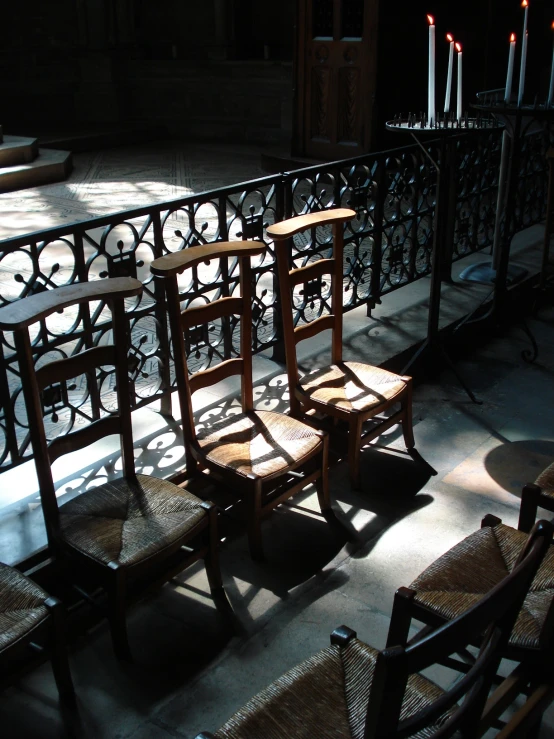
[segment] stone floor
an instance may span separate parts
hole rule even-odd
[[[357,629],[362,639],[383,647],[394,593],[445,550],[478,527],[483,514],[491,511],[513,526],[517,521],[520,489],[554,458],[554,428],[551,410],[554,399],[554,311],[543,309],[532,325],[540,345],[540,356],[533,366],[522,361],[521,352],[528,344],[518,328],[494,338],[459,363],[483,404],[472,404],[448,371],[416,388],[414,401],[416,447],[427,464],[416,463],[402,451],[402,441],[395,429],[362,453],[362,492],[351,492],[344,462],[331,468],[331,491],[344,531],[336,532],[318,515],[315,495],[311,490],[276,511],[263,527],[268,561],[255,565],[248,557],[245,536],[232,530],[222,547],[222,564],[226,589],[239,625],[235,633],[207,597],[207,581],[201,568],[184,575],[132,611],[129,624],[136,663],[121,666],[113,656],[105,623],[72,648],[71,660],[79,701],[78,717],[65,717],[58,707],[55,687],[47,664],[0,696],[0,722],[5,737],[74,737],[154,739],[194,736],[200,729],[215,729],[246,699],[290,667],[326,644],[330,630],[343,622]],[[549,711],[540,737],[554,737],[554,714]]]
[[[227,516],[221,554],[225,588],[235,613],[235,624],[229,623],[212,605],[203,568],[193,568],[131,611],[129,618],[134,664],[123,665],[114,658],[105,622],[73,645],[70,659],[78,697],[77,714],[61,711],[50,669],[46,663],[0,695],[0,732],[6,739],[163,739],[194,736],[201,730],[214,730],[247,699],[293,665],[327,645],[330,632],[342,622],[356,629],[360,637],[377,647],[384,647],[394,591],[409,582],[440,554],[478,527],[484,514],[491,511],[512,526],[517,524],[520,489],[554,459],[554,332],[554,309],[543,308],[530,324],[539,342],[540,354],[534,365],[524,362],[520,353],[530,345],[520,326],[495,335],[456,363],[483,404],[472,404],[449,370],[417,386],[414,397],[414,429],[417,448],[424,462],[415,462],[405,452],[397,428],[362,452],[362,491],[351,491],[345,463],[338,461],[330,470],[332,496],[341,527],[333,530],[318,513],[315,493],[311,488],[274,512],[262,528],[267,557],[262,565],[251,562],[242,528]],[[96,179],[98,199],[67,195],[85,185],[96,155],[82,155],[81,180],[36,190],[36,209],[24,210],[26,194],[13,194],[13,219],[5,219],[1,236],[84,217],[108,206],[108,185]],[[403,291],[399,291],[370,325],[361,315],[352,317],[353,327],[347,340],[349,352],[374,363],[390,350],[391,328],[406,333],[419,330],[411,313],[426,314],[419,296],[407,320],[405,308],[393,303]],[[182,458],[178,424],[168,428],[154,411],[145,410],[136,421],[140,469],[164,475],[180,465]],[[265,366],[258,373],[256,401],[261,406],[287,410],[287,391],[282,371]],[[105,152],[102,161],[114,166],[113,182],[129,178],[131,165],[129,154],[121,173],[116,175],[117,152]],[[151,198],[139,177],[116,201],[124,209],[140,190]],[[257,159],[244,155],[244,167],[233,181],[256,176]],[[540,737],[554,739],[554,709],[548,711]],[[87,485],[90,471],[79,481],[82,460],[62,477],[77,477],[77,485]],[[463,297],[464,287],[454,284],[446,310]],[[91,470],[106,475],[110,450]],[[204,413],[225,412],[234,402],[228,398],[219,412],[207,402]],[[66,188],[57,202],[52,187]],[[213,174],[217,158],[212,150],[209,168]],[[187,187],[176,179],[169,187]],[[206,188],[193,182],[190,188],[198,190]],[[414,289],[426,291],[424,280]],[[484,289],[471,299],[482,299]]]
[[[104,215],[122,210],[181,197],[265,176],[260,166],[260,150],[252,146],[233,146],[222,144],[190,144],[169,140],[111,149],[75,154],[73,172],[65,182],[0,195],[0,239],[57,226],[67,225],[94,216]]]

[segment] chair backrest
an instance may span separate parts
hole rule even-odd
[[[129,342],[124,300],[139,295],[142,291],[142,283],[134,278],[120,277],[64,286],[21,299],[0,309],[0,330],[13,332],[28,422],[29,436],[32,447],[49,543],[53,543],[59,530],[58,507],[51,467],[55,460],[67,453],[81,449],[98,440],[112,434],[119,434],[124,472],[126,476],[134,476],[134,467],[129,378],[127,353]],[[102,301],[109,305],[112,315],[113,343],[95,346],[36,368],[33,347],[29,328],[39,321],[46,331],[45,319],[55,312],[93,301]],[[118,407],[117,412],[97,419],[87,425],[57,437],[49,442],[44,420],[49,413],[53,416],[67,403],[68,381],[81,375],[86,376],[87,396],[99,395],[97,370],[107,366],[114,366]]]
[[[175,369],[185,443],[196,441],[196,434],[192,408],[192,394],[199,389],[210,386],[234,375],[241,375],[241,396],[243,411],[253,410],[252,353],[252,304],[251,285],[252,279],[250,258],[262,254],[266,246],[260,242],[231,242],[219,242],[193,247],[166,255],[153,261],[150,268],[154,276],[164,280],[175,365]],[[238,259],[240,297],[222,296],[204,305],[188,307],[182,310],[177,276],[187,269],[197,269],[199,265],[215,259],[221,260],[232,258]],[[207,328],[210,322],[221,320],[230,334],[230,318],[238,315],[240,323],[240,341],[239,356],[225,358],[217,364],[191,374],[187,356],[192,350],[211,346]]]
[[[267,234],[275,241],[278,269],[282,322],[289,382],[291,389],[296,385],[298,377],[296,346],[300,341],[310,338],[327,329],[332,329],[332,361],[337,362],[342,360],[343,270],[344,236],[344,224],[356,217],[355,211],[343,208],[337,208],[299,216],[272,225],[267,228]],[[301,267],[293,267],[293,239],[295,235],[308,231],[312,232],[315,240],[315,229],[324,226],[332,226],[332,257],[319,259]],[[328,274],[331,282],[331,297],[330,312],[312,320],[298,325],[302,308],[294,305],[293,292],[298,285],[303,285],[303,305],[308,305],[314,297],[319,297],[322,293],[322,278]]]
[[[467,738],[478,736],[478,728],[489,691],[520,609],[542,560],[552,542],[553,527],[549,522],[539,521],[532,530],[513,570],[496,586],[477,603],[457,618],[445,624],[406,647],[392,647],[380,652],[375,669],[366,720],[365,739],[375,739],[383,737],[408,737],[426,727],[431,727],[438,722],[439,726],[430,736],[442,739],[456,733]],[[423,708],[405,719],[401,718],[402,704],[409,676],[420,672],[481,640],[478,655],[466,674]],[[449,717],[440,726],[440,718],[450,711]]]

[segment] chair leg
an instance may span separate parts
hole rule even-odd
[[[362,419],[357,417],[350,423],[348,443],[348,462],[351,485],[354,490],[359,490],[361,485],[360,472],[360,455],[362,424]]]
[[[328,456],[329,438],[326,433],[322,438],[322,447],[320,476],[317,481],[316,486],[319,504],[322,514],[331,509],[331,505],[329,489],[328,466]]]
[[[75,701],[75,692],[69,665],[66,643],[66,639],[65,616],[62,603],[55,598],[50,597],[45,601],[45,605],[50,612],[52,620],[52,632],[51,661],[53,673],[60,697],[64,702],[73,704]]]
[[[212,594],[216,591],[221,590],[223,586],[222,581],[219,558],[218,514],[216,506],[212,505],[208,513],[209,519],[209,523],[207,531],[205,535],[207,539],[208,551],[205,558],[205,565],[210,587]]]
[[[247,522],[247,528],[250,553],[253,560],[260,561],[264,559],[261,531],[261,497],[262,493],[261,488],[261,479],[255,478],[252,494],[248,501]]]
[[[132,661],[132,656],[128,640],[126,616],[126,590],[125,573],[122,567],[113,561],[108,566],[112,571],[113,575],[108,592],[109,619],[113,646],[116,657],[121,660],[128,661]]]
[[[526,533],[530,532],[535,522],[541,494],[541,488],[535,484],[528,484],[523,487],[520,508],[520,513],[518,525],[518,529]]]
[[[412,378],[404,377],[406,381],[406,388],[401,401],[401,408],[403,412],[402,430],[407,450],[413,449],[415,445],[415,441],[413,431],[412,398]]]
[[[407,642],[412,618],[411,613],[411,607],[413,599],[415,595],[415,591],[405,587],[401,587],[395,594],[394,599],[386,646],[388,648],[395,646],[404,646]]]

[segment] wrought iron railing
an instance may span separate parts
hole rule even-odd
[[[370,309],[385,295],[430,273],[436,175],[426,156],[417,145],[267,177],[197,195],[0,241],[0,305],[62,285],[113,276],[130,275],[140,278],[146,287],[141,298],[131,300],[127,306],[131,329],[130,364],[135,407],[161,401],[162,411],[168,412],[173,383],[171,352],[162,293],[149,272],[150,261],[168,252],[218,240],[259,239],[268,244],[265,254],[252,265],[255,284],[253,312],[253,352],[271,351],[282,360],[273,245],[267,237],[265,226],[293,215],[340,205],[352,207],[359,215],[345,233],[344,292],[345,311],[365,304]],[[460,136],[456,142],[457,170],[456,201],[452,205],[453,240],[452,261],[492,245],[501,137],[497,131]],[[54,315],[39,324],[32,340],[38,364],[103,342],[110,333],[110,315],[102,304]],[[12,335],[5,333],[0,344],[0,465],[4,470],[30,457],[28,431]],[[92,389],[83,375],[61,390],[44,392],[43,400],[52,437],[110,412],[114,402],[113,377],[107,374]],[[543,218],[545,181],[545,137],[538,135],[528,138],[523,151],[517,217],[518,229]],[[213,264],[194,270],[189,282],[181,285],[184,303],[205,302],[213,295],[232,294],[239,283],[235,265]],[[198,364],[209,365],[216,356],[227,357],[233,353],[233,328],[213,325],[208,333],[191,331],[187,339],[189,358]],[[330,233],[322,227],[308,239],[297,237],[295,258],[298,263],[315,259],[329,250]],[[305,297],[301,310],[317,314],[325,300],[324,291]],[[438,147],[431,142],[428,147],[438,157]]]

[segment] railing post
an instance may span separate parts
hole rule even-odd
[[[444,231],[444,242],[440,246],[442,250],[441,282],[452,282],[453,248],[456,217],[457,199],[457,180],[456,176],[459,154],[459,148],[456,144],[456,139],[453,139],[446,148],[444,158],[451,161],[440,162],[441,170],[449,172],[449,180],[445,187],[448,194],[448,201],[446,204],[448,214],[446,219]]]
[[[374,221],[373,244],[371,255],[371,270],[370,291],[367,304],[367,316],[371,318],[371,311],[376,305],[381,303],[381,276],[382,246],[384,230],[384,219],[385,203],[388,190],[386,172],[386,159],[382,158],[377,165],[376,180],[376,197],[374,213]]]
[[[2,345],[0,342],[0,398],[2,398],[2,406],[4,413],[5,423],[6,453],[10,455],[12,464],[19,462],[20,458],[15,427],[15,415],[13,405],[11,401],[8,381],[6,371],[6,364]],[[0,459],[2,451],[0,448]]]
[[[286,362],[281,315],[281,305],[277,270],[273,268],[273,293],[275,297],[274,308],[274,322],[275,342],[272,353],[272,359],[277,362],[283,364]],[[284,220],[292,215],[292,189],[290,176],[286,173],[282,173],[281,177],[275,185],[275,221],[278,222]],[[276,264],[276,257],[275,250],[277,247],[273,244],[274,264]]]
[[[160,401],[160,414],[172,417],[170,363],[170,350],[165,292],[163,281],[154,279],[153,284],[155,300],[154,308],[156,331],[159,343],[160,359],[160,387],[162,394]],[[154,258],[162,257],[163,253],[163,234],[159,210],[153,210],[152,215],[152,222],[154,238]]]

